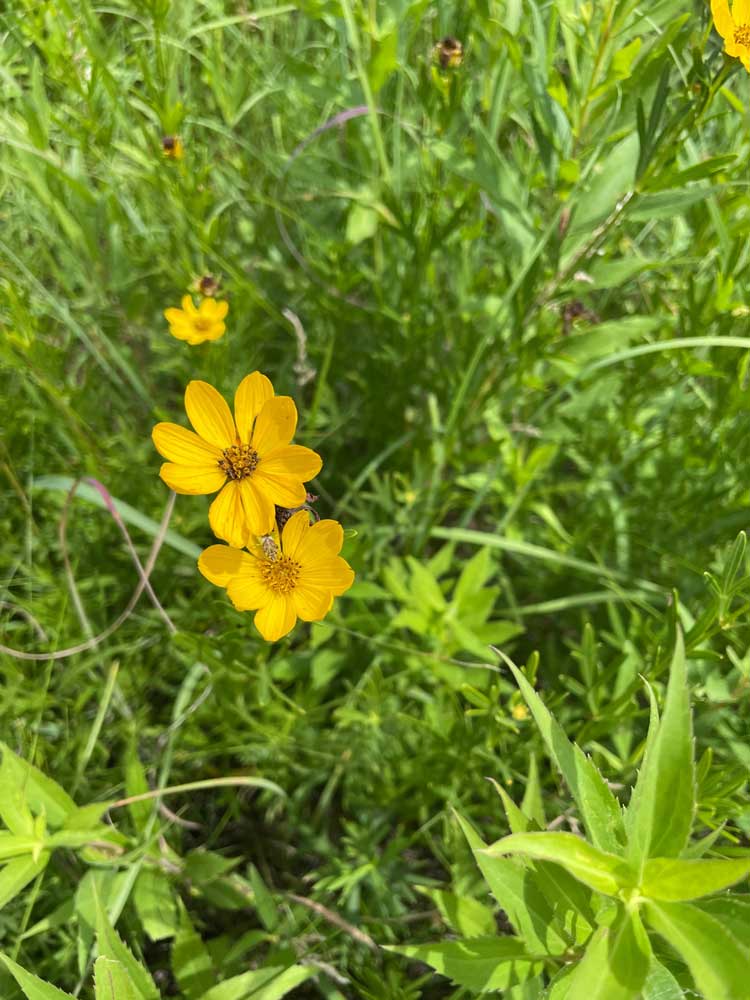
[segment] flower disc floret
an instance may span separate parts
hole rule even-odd
[[[258,371],[242,380],[235,394],[233,415],[223,397],[208,383],[196,381],[189,383],[185,395],[186,413],[195,431],[170,423],[158,423],[151,432],[156,448],[167,461],[161,466],[160,476],[169,487],[182,494],[218,494],[209,509],[209,521],[215,536],[240,549],[253,537],[273,533],[276,507],[300,507],[307,495],[305,483],[316,476],[322,467],[320,456],[308,448],[291,444],[297,422],[296,406],[290,397],[275,396],[270,380]]]
[[[290,632],[298,618],[307,621],[320,621],[331,609],[334,598],[344,593],[354,583],[354,572],[339,554],[343,543],[343,531],[340,524],[332,520],[321,520],[310,526],[308,511],[294,513],[281,531],[258,539],[245,551],[222,545],[211,546],[202,553],[198,562],[200,572],[213,583],[226,589],[229,597],[238,611],[255,611],[254,624],[266,641],[276,641]]]

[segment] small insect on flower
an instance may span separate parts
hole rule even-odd
[[[731,11],[727,0],[711,0],[711,10],[715,26],[717,31],[724,41],[724,50],[728,56],[739,58],[746,70],[750,73],[750,0],[734,0]]]
[[[297,411],[293,400],[286,396],[275,396],[272,384],[266,376],[256,371],[244,378],[234,394],[234,416],[224,399],[214,387],[202,381],[190,381],[185,393],[185,409],[195,432],[171,423],[159,423],[153,428],[152,437],[157,450],[168,461],[161,466],[160,477],[172,489],[181,494],[200,495],[219,493],[209,508],[209,523],[216,536],[241,549],[253,537],[272,534],[275,528],[276,507],[298,507],[306,501],[307,493],[304,483],[315,477],[323,466],[320,456],[309,448],[290,444],[297,426]]]
[[[211,298],[202,299],[197,310],[190,295],[185,295],[181,301],[181,308],[168,308],[163,312],[170,325],[170,332],[175,338],[186,341],[192,345],[219,339],[227,329],[224,321],[229,309],[227,301],[218,301]]]
[[[334,598],[347,591],[354,581],[354,573],[346,561],[339,556],[343,541],[343,529],[337,521],[321,520],[311,525],[308,512],[303,510],[293,515],[279,533],[267,534],[244,551],[229,546],[215,545],[208,548],[199,556],[198,567],[203,576],[216,585],[225,588],[236,609],[240,611],[256,611],[254,623],[263,638],[270,642],[276,641],[289,633],[299,619],[306,621],[321,621],[331,610]]]
[[[164,135],[161,141],[163,155],[166,158],[177,160],[182,159],[184,152],[184,148],[183,143],[180,137],[176,135]]]
[[[194,291],[205,297],[213,297],[219,292],[220,279],[210,274],[205,274],[196,278],[190,287],[191,291]]]
[[[450,36],[445,36],[434,48],[434,58],[440,65],[442,69],[454,69],[458,67],[462,64],[464,53],[463,44],[457,39]]]

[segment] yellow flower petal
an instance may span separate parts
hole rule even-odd
[[[295,514],[288,520],[283,529],[281,539],[282,548],[285,555],[296,560],[298,551],[304,540],[309,530],[309,515],[308,511],[304,510]]]
[[[219,392],[205,381],[190,381],[185,394],[185,406],[188,417],[196,432],[205,440],[223,450],[235,443],[236,429],[229,407]]]
[[[226,474],[220,469],[198,468],[170,463],[166,463],[161,466],[160,473],[162,480],[172,489],[179,494],[198,495],[210,494],[219,490],[226,480]]]
[[[354,574],[350,566],[340,557],[331,557],[328,552],[324,557],[314,562],[302,564],[298,582],[298,586],[305,588],[322,588],[331,591],[334,595],[338,596],[345,592],[354,583]]]
[[[163,314],[170,324],[179,323],[187,323],[188,319],[184,311],[174,307],[164,309]]]
[[[299,445],[289,445],[277,448],[263,456],[260,465],[264,473],[273,476],[291,476],[303,482],[313,479],[320,471],[322,467],[322,459],[317,453],[310,449]]]
[[[750,0],[734,0],[732,7],[732,16],[735,26],[747,25],[750,21]]]
[[[269,602],[256,613],[254,621],[256,627],[266,641],[274,642],[286,635],[293,628],[296,621],[296,615],[293,602],[289,597],[282,595],[274,595]]]
[[[260,465],[253,475],[253,481],[258,491],[262,493],[273,504],[283,507],[292,508],[297,507],[305,502],[307,492],[304,485],[297,479],[293,477],[279,476],[267,476]]]
[[[184,341],[190,344],[198,343],[197,342],[192,326],[184,324],[171,324],[169,330],[170,334],[177,339]]]
[[[256,562],[248,553],[228,545],[212,545],[201,553],[198,562],[198,568],[202,575],[215,585],[226,588],[232,579],[238,576],[248,563],[253,570]]]
[[[331,609],[333,602],[333,597],[329,590],[309,587],[296,587],[292,593],[292,599],[297,616],[304,621],[321,621]]]
[[[208,298],[203,300],[200,310],[213,319],[219,321],[223,320],[226,316],[228,312],[229,306],[228,302]]]
[[[256,565],[250,566],[245,565],[240,574],[232,578],[227,587],[228,596],[237,610],[244,611],[258,610],[274,599],[274,595],[268,589],[260,576]],[[257,560],[248,555],[250,563],[257,564]]]
[[[312,525],[307,537],[306,549],[314,550],[319,552],[323,546],[335,555],[339,553],[343,545],[344,538],[342,525],[338,522],[330,519],[324,519]]]
[[[273,398],[274,392],[272,384],[268,378],[256,370],[241,381],[236,391],[234,401],[234,413],[236,425],[242,443],[249,443],[254,420],[267,400]]]
[[[226,325],[222,322],[212,324],[209,330],[204,332],[199,342],[208,341],[214,341],[220,338],[226,332]]]
[[[198,467],[207,471],[209,467],[215,470],[222,456],[221,450],[206,442],[196,434],[189,430],[178,425],[170,423],[159,423],[152,429],[152,439],[156,448],[162,456],[170,461],[181,465]]]
[[[732,16],[730,12],[728,0],[711,0],[711,9],[712,15],[717,32],[725,39],[733,36],[735,26]]]
[[[294,434],[297,422],[297,412],[296,407],[290,396],[278,396],[266,401],[258,414],[253,433],[251,443],[260,456],[282,446],[288,445]]]
[[[209,507],[209,523],[212,530],[217,537],[238,548],[242,548],[247,541],[248,531],[247,520],[243,506],[241,493],[238,481],[229,481]]]
[[[247,526],[250,534],[258,536],[270,533],[275,525],[275,516],[274,501],[268,496],[264,490],[257,488],[255,481],[255,475],[238,481],[245,513]]]
[[[188,316],[192,317],[197,315],[197,311],[190,295],[184,295],[181,301],[181,307]]]

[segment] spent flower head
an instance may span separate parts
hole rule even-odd
[[[290,444],[296,429],[297,411],[293,400],[286,396],[275,396],[272,384],[266,376],[256,371],[244,378],[234,394],[234,417],[225,400],[215,388],[203,381],[190,381],[185,393],[185,406],[188,417],[196,433],[173,423],[158,423],[151,436],[159,453],[168,460],[160,469],[161,479],[177,493],[199,495],[219,493],[209,508],[209,523],[216,536],[239,548],[244,546],[254,537],[271,533],[275,528],[276,507],[297,507],[306,502],[307,492],[304,483],[315,477],[323,466],[320,456],[309,448]]]
[[[442,69],[454,69],[458,67],[462,64],[464,52],[463,46],[460,40],[450,36],[446,36],[438,42],[434,48],[434,57],[440,65]]]
[[[192,345],[219,339],[227,329],[224,321],[229,309],[227,301],[218,301],[212,298],[203,298],[197,310],[190,295],[185,295],[181,301],[181,308],[169,308],[164,311],[164,316],[169,321],[170,332],[175,338],[186,341]]]
[[[176,135],[164,135],[161,141],[163,155],[166,158],[177,160],[182,159],[184,152],[184,148],[183,143],[180,137]]]
[[[288,634],[299,619],[306,621],[321,621],[331,610],[334,598],[347,591],[354,581],[353,569],[339,555],[343,542],[343,529],[337,521],[321,520],[311,525],[308,511],[302,510],[292,515],[279,533],[276,529],[254,540],[245,551],[222,545],[211,546],[202,553],[198,562],[200,572],[211,582],[226,589],[229,597],[238,611],[255,611],[254,624],[265,640],[273,642]]]

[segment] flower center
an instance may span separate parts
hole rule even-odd
[[[262,560],[260,568],[260,572],[265,585],[271,590],[281,594],[287,594],[295,588],[300,571],[300,564],[286,556],[282,555],[274,560]]]
[[[195,317],[193,320],[193,324],[195,329],[200,332],[208,332],[211,327],[211,321],[204,317]]]
[[[240,444],[231,446],[223,451],[223,458],[217,463],[231,480],[239,480],[251,475],[258,465],[259,457],[256,451],[246,444]]]
[[[743,24],[735,27],[734,38],[734,43],[746,47],[750,47],[750,24]]]

